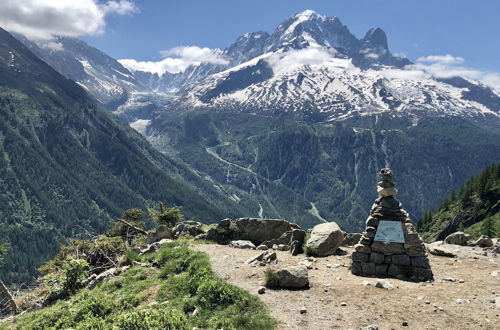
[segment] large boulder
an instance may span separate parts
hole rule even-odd
[[[159,241],[163,239],[171,239],[173,238],[171,229],[170,229],[165,225],[161,225],[156,228],[156,229],[152,231],[147,234],[146,242],[149,244]]]
[[[344,239],[344,234],[338,225],[334,222],[330,222],[326,223],[320,224],[314,227],[311,233],[310,239],[307,241],[306,246],[310,248],[314,249],[316,255],[320,257],[325,256],[333,255],[341,245]]]
[[[231,241],[229,245],[230,246],[234,248],[245,249],[256,249],[255,245],[250,241],[246,240],[233,240],[235,241]]]
[[[308,271],[307,267],[303,265],[291,267],[275,271],[278,278],[280,288],[304,288],[309,286]]]
[[[180,222],[175,225],[172,230],[173,236],[173,237],[178,238],[181,236],[196,236],[205,232],[202,229],[203,224],[199,222],[195,221],[183,221],[185,222]]]
[[[240,218],[236,220],[236,225],[241,235],[246,239],[251,240],[254,244],[259,245],[263,242],[278,238],[280,238],[284,233],[292,230],[293,229],[301,229],[298,225],[289,222],[285,220],[277,219],[244,218]]]
[[[467,241],[470,239],[470,235],[460,231],[452,234],[451,234],[445,238],[444,242],[448,244],[461,245],[466,245]]]

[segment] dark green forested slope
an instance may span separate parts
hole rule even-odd
[[[101,232],[125,209],[136,207],[144,209],[156,201],[162,201],[169,205],[179,205],[187,217],[207,222],[219,220],[224,217],[245,214],[244,203],[238,204],[227,198],[211,184],[191,171],[154,150],[140,135],[108,113],[78,85],[62,76],[30,52],[18,41],[5,31],[0,28],[0,244],[4,241],[10,242],[10,251],[0,274],[0,278],[8,282],[23,282],[29,280],[40,263],[56,253],[59,243],[65,238],[87,230]]]
[[[172,152],[202,173],[207,173],[218,183],[252,192],[251,198],[259,198],[263,215],[269,217],[280,217],[294,221],[308,228],[321,220],[313,216],[312,202],[322,218],[337,222],[345,231],[362,231],[372,203],[377,196],[375,188],[380,168],[389,166],[393,169],[397,186],[400,192],[398,198],[414,219],[418,219],[426,209],[434,208],[441,199],[453,190],[458,188],[474,173],[495,162],[500,162],[500,129],[489,131],[464,119],[450,117],[421,119],[417,126],[409,120],[380,115],[327,124],[298,123],[286,116],[275,118],[256,114],[218,113],[214,111],[193,111],[185,113],[163,112],[152,123],[154,131],[165,132],[167,137],[163,145],[157,140],[158,148]],[[214,153],[225,161],[214,157]]]
[[[428,240],[441,240],[455,231],[462,230],[471,234],[475,237],[483,234],[492,237],[500,237],[500,164],[494,164],[487,167],[477,175],[469,179],[461,188],[458,193],[454,192],[446,197],[436,210],[435,212],[427,211],[419,223],[418,228],[424,238]]]

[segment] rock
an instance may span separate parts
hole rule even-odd
[[[491,247],[494,245],[492,239],[489,237],[485,235],[482,235],[478,240],[474,242],[474,245],[482,247]]]
[[[384,261],[384,254],[380,253],[379,253],[374,252],[370,254],[370,262],[373,262],[377,264],[382,264]]]
[[[376,267],[375,263],[369,262],[367,263],[361,263],[361,265],[362,271],[364,275],[375,275]]]
[[[255,249],[265,251],[269,249],[266,245],[262,245],[262,244],[260,245]]]
[[[260,294],[264,294],[266,292],[266,288],[264,286],[260,286],[257,291],[259,295]]]
[[[360,233],[350,233],[346,234],[343,241],[341,245],[344,246],[353,246],[357,244],[361,238],[362,234]]]
[[[285,220],[277,219],[244,218],[240,218],[236,220],[236,225],[241,233],[247,239],[255,243],[260,245],[260,243],[281,237],[285,232],[292,231],[292,229],[300,229],[298,225],[289,222]]]
[[[409,322],[407,321],[403,321],[402,324],[402,326],[408,326],[409,324]]]
[[[352,260],[356,262],[367,262],[369,261],[371,256],[369,254],[357,252],[353,252],[352,255]]]
[[[371,253],[371,248],[369,246],[361,244],[356,244],[354,247],[354,248],[356,252],[367,253]]]
[[[232,220],[228,218],[224,218],[226,219],[221,220],[217,226],[219,228],[224,229],[228,229],[230,226],[232,222]]]
[[[290,245],[290,253],[293,255],[291,256],[295,256],[303,252],[302,246],[303,245],[299,243],[299,241],[294,240]]]
[[[466,245],[467,241],[470,239],[470,235],[460,231],[452,234],[451,234],[445,238],[444,242],[448,244],[461,245]]]
[[[361,263],[359,262],[352,262],[351,266],[351,270],[352,274],[357,275],[362,275],[362,270]]]
[[[500,274],[499,273],[498,271],[494,271],[489,274],[492,276],[496,277]]]
[[[271,250],[267,250],[256,256],[251,258],[246,261],[246,264],[252,264],[261,262],[265,264],[274,263],[276,263],[277,259],[277,256],[275,252]]]
[[[340,305],[341,306],[345,307],[346,305],[347,307],[347,303],[345,302],[341,302]]]
[[[383,242],[375,241],[371,246],[371,250],[375,252],[379,252],[384,254],[386,255],[401,254],[405,252],[404,245],[401,243]]]
[[[399,265],[409,266],[410,264],[410,258],[408,255],[402,254],[404,255],[393,255],[392,258],[392,263]]]
[[[276,244],[275,243],[272,247],[273,250],[278,250],[278,245]]]
[[[284,288],[304,288],[309,286],[308,273],[307,269],[304,265],[295,266],[279,270],[276,273],[279,279],[279,287]]]
[[[337,250],[341,244],[344,239],[344,234],[338,225],[334,222],[330,222],[317,225],[312,230],[310,238],[306,244],[309,247],[315,249],[318,256],[326,256],[333,255]]]
[[[376,325],[369,325],[367,326],[360,329],[362,330],[379,330],[379,327]]]
[[[304,230],[300,229],[293,229],[290,231],[288,231],[284,233],[278,238],[273,239],[264,242],[261,244],[271,247],[276,244],[277,245],[284,245],[286,246],[286,250],[289,250],[292,242],[297,241],[301,247],[303,244],[305,239],[306,233]]]
[[[306,307],[302,307],[301,309],[300,307],[300,314],[304,314],[308,312],[307,311]]]
[[[287,250],[287,246],[284,244],[279,244],[278,247],[278,251],[285,251]]]
[[[411,257],[411,265],[413,266],[425,268],[430,268],[430,266],[429,261],[427,257]]]
[[[375,287],[380,288],[386,289],[389,290],[394,289],[394,285],[388,281],[383,279],[377,279],[376,284],[375,282]]]
[[[203,225],[202,223],[194,221],[183,221],[185,222],[180,222],[175,225],[172,230],[172,233],[174,238],[178,238],[181,236],[193,236],[193,237],[203,233],[205,232],[201,229]]]
[[[163,239],[173,239],[172,232],[166,225],[159,225],[154,231],[148,232],[146,239],[146,242],[149,244],[159,241]]]
[[[242,249],[256,249],[255,245],[250,241],[244,240],[234,240],[236,241],[231,241],[229,245],[230,247]]]
[[[375,268],[375,275],[380,276],[385,276],[387,275],[388,267],[390,265],[386,264],[377,264]]]
[[[456,257],[455,253],[449,249],[441,245],[442,242],[435,242],[429,245],[428,244],[427,249],[431,254],[439,256],[450,257]]]

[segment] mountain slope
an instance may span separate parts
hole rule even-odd
[[[21,35],[16,35],[17,38],[36,55],[54,68],[65,77],[75,81],[98,100],[109,108],[114,109],[119,105],[125,102],[129,93],[146,91],[149,89],[141,83],[125,68],[117,61],[104,53],[75,38],[57,37],[48,45],[44,44],[38,44]]]
[[[224,195],[222,190],[185,167],[155,151],[138,133],[116,119],[91,98],[80,86],[62,76],[32,53],[17,40],[5,31],[0,29],[0,180],[2,188],[0,195],[0,236],[11,243],[10,253],[1,275],[3,280],[19,282],[29,281],[34,273],[34,268],[56,252],[58,245],[64,238],[86,230],[101,232],[109,226],[111,220],[120,215],[122,210],[134,207],[145,208],[160,199],[167,204],[180,206],[188,217],[208,222],[219,220],[224,217],[247,214],[245,207],[258,208],[250,202],[237,204]]]
[[[492,237],[500,237],[500,164],[494,164],[487,167],[478,174],[471,178],[458,190],[445,198],[443,202],[438,206],[435,212],[427,211],[419,223],[419,231],[423,237],[429,240],[442,240],[452,233],[459,230],[465,231],[470,233],[476,237],[483,234]]]

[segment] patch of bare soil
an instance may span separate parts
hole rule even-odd
[[[200,245],[193,247],[209,255],[215,272],[223,279],[260,297],[269,307],[272,315],[281,322],[277,329],[358,329],[371,325],[376,325],[381,329],[500,329],[500,258],[492,254],[484,255],[483,249],[467,247],[453,247],[458,255],[457,259],[429,255],[435,281],[430,283],[416,283],[393,279],[387,279],[395,288],[391,290],[367,286],[365,281],[374,283],[377,278],[363,277],[352,275],[349,269],[351,248],[342,248],[349,253],[342,256],[332,256],[324,258],[315,258],[309,273],[310,289],[296,291],[267,289],[264,294],[258,295],[257,290],[264,277],[263,272],[268,267],[274,269],[297,265],[307,260],[304,255],[292,256],[287,252],[277,251],[278,264],[263,267],[247,265],[245,261],[262,251],[236,249],[220,245]],[[301,307],[308,309],[306,313],[300,314]]]

